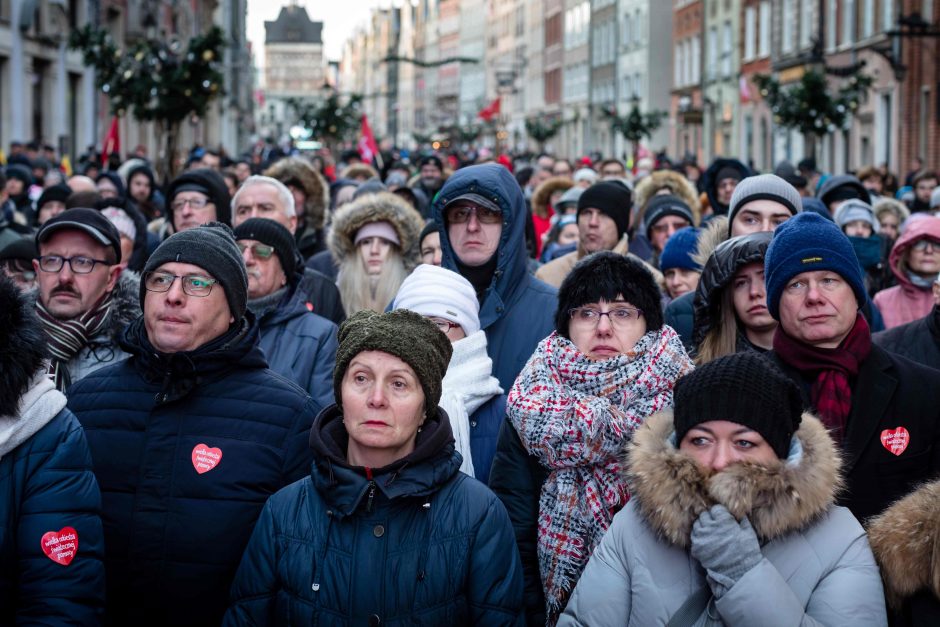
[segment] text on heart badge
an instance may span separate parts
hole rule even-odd
[[[222,449],[210,447],[203,443],[195,445],[191,455],[192,463],[197,473],[203,474],[212,470],[221,462],[222,456]]]
[[[902,426],[892,429],[886,429],[881,432],[881,443],[887,450],[896,456],[900,455],[905,451],[909,444],[910,440],[910,435],[907,429]]]
[[[48,558],[57,563],[64,566],[68,566],[73,560],[77,553],[79,545],[78,532],[73,528],[67,526],[58,531],[50,531],[45,533],[41,538],[41,547],[43,552]]]

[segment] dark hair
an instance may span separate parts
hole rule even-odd
[[[558,307],[555,317],[556,329],[559,334],[570,339],[569,332],[570,310],[599,300],[613,301],[619,296],[641,310],[645,319],[647,331],[659,330],[663,324],[663,317],[660,291],[651,273],[642,263],[610,251],[602,251],[587,256],[578,262],[562,283],[558,296]]]
[[[921,181],[929,180],[940,181],[940,178],[935,171],[929,170],[921,170],[912,178],[912,184],[915,188]]]

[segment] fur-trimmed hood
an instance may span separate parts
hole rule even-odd
[[[295,184],[302,188],[306,197],[303,209],[296,208],[298,212],[303,211],[307,227],[320,230],[325,224],[326,209],[329,203],[329,188],[323,177],[315,170],[311,164],[299,157],[289,157],[280,160],[271,165],[263,174],[286,184]]]
[[[696,250],[692,257],[694,261],[703,267],[711,255],[718,246],[729,238],[728,233],[728,220],[727,216],[716,216],[703,225],[701,229],[697,242]]]
[[[0,277],[0,416],[17,415],[20,398],[31,385],[34,375],[41,368],[46,357],[47,342],[35,311],[34,300],[28,295],[21,293],[13,283],[4,277]]]
[[[673,442],[674,427],[672,411],[665,411],[653,415],[636,431],[628,448],[625,476],[638,511],[656,533],[668,543],[684,548],[689,547],[692,525],[700,514],[715,504],[722,504],[738,519],[747,516],[760,539],[768,541],[806,527],[829,509],[842,485],[840,475],[841,459],[831,438],[820,421],[809,413],[803,413],[801,426],[794,435],[788,459],[778,461],[768,466],[745,463],[733,464],[717,474],[704,471],[692,458],[680,452]]]
[[[868,522],[867,528],[870,545],[881,570],[887,598],[892,606],[900,608],[904,600],[923,590],[928,590],[940,600],[940,480],[924,485]]]
[[[662,189],[669,189],[671,194],[678,197],[689,206],[692,211],[695,225],[701,224],[701,208],[695,186],[684,175],[671,170],[659,170],[643,178],[636,184],[634,202],[639,211],[638,216],[639,224],[643,223],[647,203]]]
[[[140,284],[141,276],[136,272],[125,269],[121,274],[113,292],[113,306],[109,323],[109,334],[114,343],[117,344],[125,327],[142,314],[140,295]]]
[[[362,227],[373,222],[386,221],[393,226],[401,243],[401,253],[407,268],[410,269],[417,265],[419,257],[419,235],[424,226],[424,222],[418,212],[402,198],[387,191],[375,194],[367,194],[345,205],[334,214],[330,233],[328,239],[328,246],[335,260],[340,263],[355,253],[354,237],[357,231]]]
[[[545,181],[535,189],[531,199],[531,207],[533,215],[543,218],[548,218],[548,208],[552,194],[559,191],[563,192],[566,191],[574,186],[574,181],[568,177],[552,177]]]

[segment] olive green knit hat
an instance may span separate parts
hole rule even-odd
[[[400,309],[385,313],[366,310],[358,312],[349,318],[341,325],[333,379],[335,398],[338,406],[342,408],[341,386],[343,378],[350,362],[358,354],[365,351],[381,351],[397,357],[408,364],[415,372],[425,394],[427,413],[431,414],[436,410],[441,396],[442,380],[448,367],[452,352],[451,343],[445,334],[430,320],[412,311]]]

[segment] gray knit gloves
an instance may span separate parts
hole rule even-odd
[[[693,525],[691,536],[691,556],[698,561],[707,572],[707,578],[716,599],[721,597],[746,573],[758,564],[763,558],[757,537],[746,516],[739,524],[724,505],[715,505],[701,514]]]

